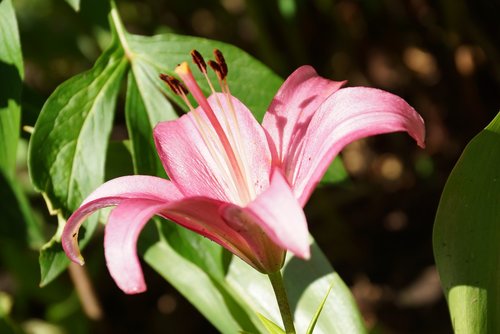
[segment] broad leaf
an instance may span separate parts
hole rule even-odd
[[[146,262],[157,271],[171,284],[187,298],[220,332],[229,334],[236,333],[240,330],[244,329],[254,333],[260,333],[255,324],[256,319],[249,319],[253,315],[248,308],[244,308],[228,291],[228,288],[224,282],[215,279],[199,267],[179,253],[166,242],[162,240],[150,247],[144,255]]]
[[[132,153],[134,165],[134,169],[137,174],[144,174],[151,175],[166,176],[162,165],[156,152],[152,131],[153,127],[160,121],[175,117],[175,114],[170,105],[163,96],[154,100],[162,102],[158,105],[149,103],[148,109],[146,106],[147,101],[153,99],[148,99],[148,95],[152,91],[160,93],[160,90],[154,87],[143,87],[144,96],[139,89],[134,72],[129,72],[128,81],[125,113],[127,123],[128,133],[131,139]],[[135,71],[140,76],[142,72]]]
[[[271,285],[266,275],[261,274],[236,257],[233,257],[226,278],[221,278],[201,268],[185,255],[186,249],[175,250],[167,241],[169,228],[164,226],[161,240],[148,249],[144,259],[200,310],[222,333],[236,333],[234,325],[241,332],[263,332],[262,322],[255,316],[260,313],[274,323],[281,323],[281,317]],[[363,321],[348,287],[333,270],[317,246],[313,245],[311,261],[303,261],[289,256],[283,270],[285,283],[288,293],[298,333],[303,333],[309,328],[313,319],[317,320],[314,333],[366,333]],[[225,301],[219,307],[230,309],[214,313],[212,309],[214,300],[219,302],[221,298]],[[214,295],[207,299],[207,294]],[[258,331],[251,327],[261,328]],[[174,224],[168,222],[162,224]]]
[[[43,193],[53,211],[65,217],[79,206],[82,200],[104,180],[106,150],[113,119],[116,99],[122,78],[127,66],[122,49],[114,42],[108,50],[103,53],[91,70],[76,76],[59,86],[46,102],[36,123],[29,147],[29,166],[31,178],[35,187]],[[42,249],[40,259],[42,274],[42,283],[46,284],[64,269],[68,262],[63,257],[58,236]],[[89,218],[86,223],[80,240],[83,245],[88,241],[97,223],[96,218]]]
[[[437,265],[444,291],[448,302],[453,326],[456,333],[500,333],[500,327],[500,198],[500,112],[493,121],[468,144],[449,177],[442,195],[435,220],[433,245]]]
[[[11,0],[4,0],[0,2],[0,107],[0,169],[3,170],[7,177],[13,178],[15,170],[17,146],[19,138],[20,126],[20,100],[22,87],[23,67],[17,22]]]
[[[318,307],[312,319],[311,320],[306,332],[306,334],[313,334],[316,325],[320,315],[322,312],[331,291],[333,287],[333,282],[332,284],[325,295],[325,296]]]
[[[55,209],[61,209],[64,215],[78,208],[83,198],[104,181],[104,167],[107,144],[112,125],[117,93],[127,65],[122,49],[114,42],[111,47],[99,58],[92,69],[68,80],[58,87],[46,102],[40,114],[30,141],[29,164],[32,181],[36,188],[46,194]]]
[[[63,250],[60,241],[60,237],[65,220],[59,215],[58,216],[59,226],[58,231],[51,240],[40,249],[40,254],[39,259],[41,278],[39,286],[43,287],[48,284],[64,271],[69,264],[69,260]],[[86,224],[87,229],[90,223],[93,229],[97,223],[97,219],[90,219]]]
[[[311,249],[312,255],[310,261],[304,261],[288,255],[285,265],[282,270],[284,282],[293,314],[297,332],[305,333],[315,315],[315,311],[322,302],[327,292],[331,289],[329,296],[324,305],[315,327],[315,334],[323,333],[327,334],[342,333],[366,333],[363,320],[349,289],[330,265],[328,261],[316,244],[312,244]],[[254,310],[261,313],[269,319],[276,323],[281,323],[281,318],[268,277],[259,273],[238,258],[234,257],[230,267],[229,273],[226,279],[229,285],[240,294],[241,298]]]

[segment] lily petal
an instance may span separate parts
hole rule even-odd
[[[146,289],[142,269],[137,255],[136,246],[139,235],[144,226],[154,214],[160,211],[167,205],[166,203],[147,199],[128,199],[121,202],[111,213],[105,227],[104,248],[107,266],[109,271],[119,288],[128,294],[134,294],[144,292]]]
[[[275,146],[278,162],[285,164],[285,176],[286,172],[287,157],[294,155],[307,128],[313,114],[326,99],[344,85],[345,81],[339,82],[333,81],[320,77],[314,69],[310,66],[306,65],[299,68],[290,75],[280,88],[270,105],[267,112],[264,117],[262,125],[267,132]]]
[[[159,214],[217,243],[227,249],[258,270],[262,272],[277,271],[281,266],[284,254],[283,249],[275,245],[253,221],[249,221],[242,226],[239,224],[233,224],[233,220],[229,220],[225,217],[228,207],[232,207],[241,208],[236,205],[208,198],[200,197],[191,197],[181,201],[173,203]]]
[[[271,183],[270,187],[247,206],[241,210],[254,219],[252,219],[267,235],[272,240],[279,246],[290,251],[300,258],[308,259],[310,256],[309,235],[306,218],[302,209],[280,169],[275,169],[271,177]]]
[[[327,99],[315,113],[303,138],[302,148],[298,155],[293,157],[292,172],[293,177],[288,179],[296,196],[301,204],[304,205],[331,162],[344,146],[358,139],[373,135],[394,132],[405,131],[414,138],[420,147],[424,147],[425,128],[423,119],[414,109],[400,97],[381,90],[363,87],[355,87],[341,89]]]
[[[202,112],[199,107],[176,120],[159,123],[155,128],[154,135],[157,148],[166,171],[170,178],[186,196],[205,196],[223,201],[242,204],[242,198],[239,193],[242,187],[248,188],[255,193],[259,193],[268,186],[270,165],[271,161],[269,147],[263,130],[251,113],[240,101],[232,96],[230,105],[226,95],[219,93],[211,96],[208,100],[230,142],[233,150],[244,170],[244,174],[247,181],[245,185],[238,184],[231,171],[219,138]],[[234,113],[230,111],[234,108]]]
[[[62,245],[65,252],[72,261],[83,265],[84,262],[78,246],[78,230],[85,219],[94,212],[102,208],[120,204],[124,200],[133,198],[140,199],[146,199],[160,201],[169,201],[182,199],[182,195],[172,182],[157,177],[137,175],[135,176],[126,176],[114,179],[105,183],[99,187],[84,200],[82,206],[71,215],[64,227],[61,239]]]

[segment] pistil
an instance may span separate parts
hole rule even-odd
[[[236,182],[237,190],[241,197],[242,204],[246,204],[253,199],[250,190],[241,160],[237,158],[234,150],[225,132],[211,107],[196,81],[187,63],[185,62],[176,67],[175,71],[179,76],[200,106],[209,120],[219,139],[226,155],[231,168],[230,168]]]

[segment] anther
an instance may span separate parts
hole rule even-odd
[[[191,54],[193,61],[197,66],[202,73],[206,73],[206,71],[207,67],[204,59],[200,53],[196,50],[193,50],[192,49]]]
[[[176,78],[166,74],[160,74],[159,76],[161,80],[165,82],[174,93],[181,96],[187,94],[188,92],[187,88],[177,79]]]
[[[212,60],[210,60],[209,59],[208,64],[213,70],[219,79],[219,80],[223,80],[225,77],[219,64],[219,63],[216,62]]]
[[[228,72],[228,67],[226,63],[225,59],[221,51],[217,49],[214,49],[214,54],[216,61],[218,64],[220,68],[220,71],[222,75],[222,79],[223,79],[227,76]]]

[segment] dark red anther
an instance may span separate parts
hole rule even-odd
[[[210,60],[209,59],[208,64],[213,70],[219,79],[223,80],[224,78],[222,71],[219,64],[216,62],[212,60]]]
[[[187,88],[177,79],[175,77],[165,74],[160,74],[159,76],[162,81],[164,81],[175,94],[180,95],[187,94],[188,92]]]
[[[193,50],[192,49],[191,54],[193,61],[197,66],[202,73],[206,73],[207,66],[203,57],[197,50]]]
[[[214,54],[216,61],[219,66],[222,77],[221,79],[223,79],[227,76],[228,72],[228,67],[226,63],[225,59],[221,51],[217,49],[214,49]]]

